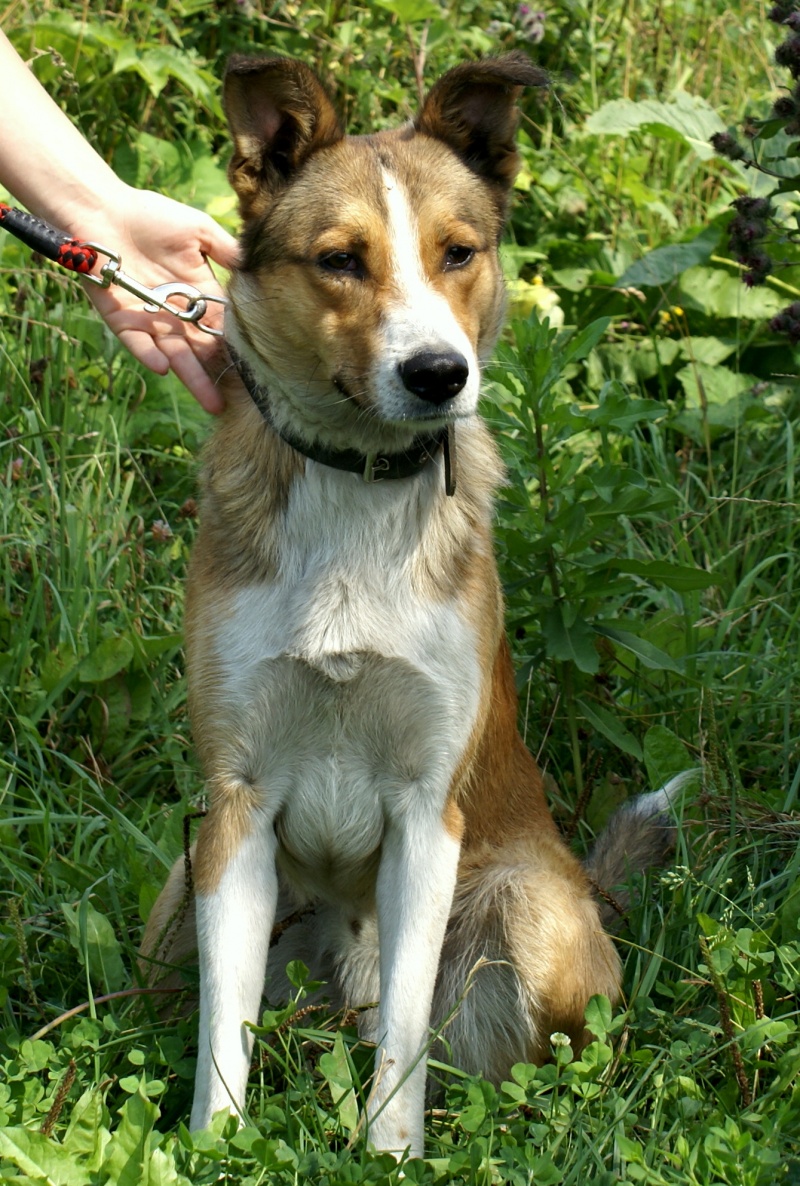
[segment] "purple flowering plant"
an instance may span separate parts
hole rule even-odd
[[[800,0],[779,0],[767,14],[769,20],[786,30],[786,38],[775,50],[775,64],[789,71],[791,82],[773,104],[771,112],[765,120],[749,120],[742,133],[751,142],[746,147],[732,131],[716,133],[710,142],[718,154],[776,179],[775,193],[800,192],[800,172],[776,171],[756,158],[754,144],[774,138],[781,131],[789,139],[800,138]],[[729,251],[744,268],[742,280],[749,287],[761,285],[777,266],[767,249],[768,241],[777,237],[794,242],[800,237],[800,218],[796,230],[787,230],[777,223],[775,204],[767,197],[742,196],[730,203],[736,213],[728,227]],[[800,302],[795,302],[770,320],[770,327],[774,332],[787,334],[793,344],[800,342]],[[787,148],[784,159],[788,161],[800,155],[800,145],[794,144]],[[792,261],[781,266],[795,266]]]

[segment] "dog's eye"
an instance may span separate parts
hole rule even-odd
[[[471,261],[475,254],[474,248],[456,244],[448,248],[445,254],[444,261],[444,270],[451,270],[462,267]]]
[[[320,257],[319,264],[325,270],[338,273],[360,274],[362,270],[361,260],[354,254],[342,251],[336,251]]]

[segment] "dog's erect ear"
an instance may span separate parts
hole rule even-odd
[[[532,64],[524,52],[516,51],[503,56],[459,65],[445,74],[432,88],[414,125],[416,130],[444,141],[479,175],[505,189],[510,187],[518,168],[518,157],[515,140],[518,118],[517,101],[524,86],[547,87],[547,73]]]
[[[234,154],[228,168],[228,176],[239,197],[243,216],[253,212],[260,194],[270,195],[280,188],[311,153],[340,139],[343,133],[331,102],[315,74],[301,62],[284,58],[254,58],[234,56],[228,62],[224,83],[224,105],[234,142]]]

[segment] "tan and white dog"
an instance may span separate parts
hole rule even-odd
[[[226,334],[239,375],[229,379],[228,404],[206,454],[201,528],[191,567],[186,633],[191,715],[210,800],[193,859],[193,898],[186,909],[183,861],[177,863],[148,923],[143,951],[154,969],[180,962],[196,946],[200,962],[200,1030],[193,1127],[205,1126],[217,1110],[243,1111],[252,1043],[246,1021],[258,1021],[272,927],[302,904],[315,907],[286,932],[269,964],[273,984],[292,955],[327,977],[336,1000],[354,1007],[379,1002],[366,1021],[378,1048],[368,1113],[368,1139],[378,1149],[422,1155],[427,1048],[440,1026],[453,1063],[498,1081],[517,1060],[545,1060],[554,1030],[583,1044],[585,1004],[593,993],[619,996],[619,960],[601,920],[588,873],[562,842],[545,803],[539,771],[517,731],[517,704],[491,537],[492,498],[503,475],[495,446],[477,414],[481,372],[501,325],[504,300],[497,250],[517,161],[515,137],[519,89],[545,80],[521,52],[452,69],[434,86],[414,124],[368,136],[345,137],[321,84],[304,64],[284,59],[233,59],[225,80],[225,103],[235,146],[229,173],[244,217],[240,267],[232,276]],[[602,840],[591,875],[614,883],[624,872],[623,850],[639,865],[664,831],[666,793],[638,798]]]

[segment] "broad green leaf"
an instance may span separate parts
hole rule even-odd
[[[136,649],[144,659],[144,666],[164,655],[179,649],[183,641],[181,633],[177,632],[172,634],[146,637],[135,635],[133,641]]]
[[[721,584],[721,579],[714,574],[698,568],[674,564],[666,561],[642,561],[631,559],[615,559],[610,566],[613,571],[640,576],[657,584],[663,584],[677,592],[685,592],[702,589]]]
[[[113,73],[134,72],[144,80],[154,98],[158,97],[170,79],[174,78],[180,83],[196,98],[208,102],[212,100],[215,81],[211,72],[197,67],[187,53],[168,46],[157,46],[141,49],[133,43],[127,42],[120,49],[116,56],[113,69]]]
[[[168,76],[177,80],[195,97],[205,102],[211,99],[218,85],[217,79],[212,71],[199,67],[188,52],[178,50],[170,46],[160,46],[149,49],[143,54],[143,58],[157,71],[161,70]]]
[[[88,22],[73,18],[65,12],[51,11],[37,18],[34,27],[37,42],[47,46],[48,42],[64,37],[80,46],[85,50],[90,48],[111,51],[118,54],[127,45],[136,45],[132,40],[117,33],[111,21],[95,22]]]
[[[112,72],[115,74],[136,69],[140,56],[136,44],[133,40],[126,39],[120,46],[115,56]]]
[[[148,1175],[146,1179],[147,1186],[191,1186],[190,1179],[179,1173],[173,1160],[164,1149],[157,1147],[151,1151],[147,1168]]]
[[[286,966],[286,976],[290,983],[296,988],[302,990],[304,995],[308,992],[312,992],[319,988],[323,982],[312,978],[308,967],[303,961],[298,959],[289,961]],[[296,999],[303,999],[299,997]]]
[[[638,493],[647,489],[647,480],[636,471],[622,466],[608,466],[600,468],[590,474],[590,484],[602,500],[610,504],[614,503],[621,492],[625,492],[630,486]]]
[[[673,343],[678,347],[678,351],[683,358],[692,363],[701,363],[715,366],[722,362],[741,347],[742,343],[733,338],[726,339],[710,336],[691,335],[691,338]],[[665,340],[672,342],[671,338]]]
[[[555,284],[568,291],[579,292],[585,291],[591,279],[591,268],[584,266],[575,266],[554,270],[552,274]]]
[[[639,386],[640,381],[652,379],[671,365],[680,352],[680,340],[663,337],[662,338],[641,340],[630,345],[623,355],[617,351],[613,359],[608,360],[610,364],[616,363],[620,377],[631,386],[635,388]],[[666,408],[662,406],[662,413],[666,413]]]
[[[105,639],[94,651],[81,662],[78,674],[80,681],[86,683],[104,682],[126,668],[134,657],[134,646],[129,638],[123,635]]]
[[[73,1158],[81,1156],[87,1169],[98,1170],[102,1163],[106,1146],[111,1137],[108,1128],[108,1117],[101,1090],[93,1086],[83,1093],[73,1108],[68,1127],[63,1139],[63,1145]]]
[[[726,130],[724,124],[714,109],[704,99],[681,92],[669,103],[657,100],[634,101],[626,99],[610,101],[590,116],[585,125],[585,131],[591,134],[626,136],[632,132],[640,130],[665,138],[681,140],[703,160],[711,159],[715,154],[709,142],[712,135]]]
[[[112,992],[121,988],[127,981],[127,975],[122,958],[120,945],[108,918],[97,911],[88,899],[84,899],[77,908],[62,902],[62,910],[67,922],[70,941],[83,961],[87,961],[92,980],[102,985],[106,991]]]
[[[543,631],[547,653],[552,659],[574,662],[581,671],[592,674],[599,669],[599,658],[595,647],[593,631],[583,618],[577,617],[569,618],[563,607],[555,606],[548,611],[543,624]]]
[[[188,147],[182,142],[174,143],[141,130],[132,142],[124,142],[114,153],[113,166],[129,183],[141,188],[158,186],[177,196],[178,191],[188,199],[190,195],[185,192],[187,179],[191,176],[193,161]]]
[[[686,407],[672,420],[675,427],[702,443],[707,435],[713,440],[722,435],[734,431],[747,421],[770,418],[775,412],[764,398],[780,390],[777,386],[760,384],[756,376],[738,373],[723,366],[713,366],[698,362],[680,369],[676,376],[686,393]]]
[[[657,248],[649,253],[626,269],[615,285],[619,288],[633,287],[637,288],[668,285],[690,267],[705,263],[718,245],[721,235],[720,228],[712,226],[702,232],[690,242],[672,244]]]
[[[676,377],[683,387],[689,406],[700,407],[705,403],[710,404],[725,405],[731,403],[736,404],[735,397],[743,392],[752,390],[759,381],[757,376],[736,372],[724,366],[695,362],[678,370]]]
[[[590,705],[582,699],[578,699],[575,704],[579,712],[596,730],[620,750],[632,756],[641,761],[643,756],[641,747],[637,739],[620,723],[619,719],[606,710],[597,705]]]
[[[87,1186],[91,1179],[91,1174],[85,1166],[77,1164],[68,1151],[43,1134],[20,1127],[8,1127],[0,1130],[0,1157],[10,1163],[33,1182],[45,1183],[49,1186]]]
[[[526,1180],[534,1182],[539,1186],[555,1186],[564,1181],[563,1169],[560,1164],[556,1164],[551,1153],[542,1153],[532,1157],[531,1170],[531,1176]],[[520,1180],[519,1176],[516,1180]]]
[[[707,436],[714,443],[718,438],[730,434],[746,422],[769,419],[774,413],[759,402],[754,401],[743,394],[723,406],[711,403],[705,413],[698,409],[687,408],[673,419],[672,427],[684,433],[698,444],[704,444]]]
[[[475,1133],[480,1127],[486,1117],[486,1106],[481,1102],[467,1105],[460,1113],[458,1118],[460,1126],[465,1131],[469,1133]]]
[[[256,1127],[245,1127],[238,1130],[236,1134],[231,1138],[230,1144],[234,1147],[249,1153],[264,1139],[261,1133]]]
[[[297,1010],[297,1005],[295,1001],[289,1001],[286,1006],[276,1010],[263,1010],[260,1024],[248,1023],[248,1027],[255,1035],[265,1037],[271,1035],[289,1020]]]
[[[427,20],[433,20],[442,15],[442,8],[429,0],[378,0],[379,6],[391,12],[404,24],[410,24]]]
[[[641,1144],[624,1136],[618,1132],[615,1137],[615,1143],[623,1159],[627,1162],[644,1165],[644,1158]]]
[[[138,721],[145,721],[149,719],[152,711],[153,693],[153,681],[150,675],[145,673],[136,673],[128,676],[125,681],[130,703],[130,719]]]
[[[757,129],[757,137],[758,141],[770,140],[784,129],[786,124],[786,119],[775,118],[773,119],[753,120],[752,123],[753,130]]]
[[[510,1072],[512,1080],[526,1091],[535,1084],[539,1078],[539,1067],[534,1064],[520,1062],[512,1065]]]
[[[624,433],[629,433],[636,425],[663,417],[666,413],[666,409],[660,401],[631,397],[618,381],[613,381],[604,385],[600,393],[598,406],[583,411],[581,418],[593,426],[615,428]],[[646,485],[643,479],[642,484]]]
[[[645,735],[643,745],[644,759],[650,785],[654,790],[664,785],[670,778],[691,768],[695,763],[681,740],[669,729],[662,725],[655,725],[648,729]]]
[[[286,970],[287,979],[296,988],[303,988],[310,977],[310,972],[308,967],[302,960],[291,960],[287,965]]]
[[[720,929],[720,923],[706,914],[699,911],[696,917],[697,921],[707,939],[716,936]]]
[[[45,692],[49,694],[67,685],[77,665],[77,661],[73,647],[68,643],[63,643],[47,654],[41,666],[39,674],[41,685]]]
[[[612,1024],[612,1010],[611,1005],[607,997],[603,995],[593,995],[586,1006],[584,1014],[587,1026],[599,1041],[604,1042]]]
[[[54,1055],[54,1048],[51,1042],[40,1040],[33,1041],[24,1038],[19,1047],[19,1059],[26,1072],[35,1074],[43,1070],[52,1063]]]
[[[766,285],[750,288],[743,284],[739,271],[732,273],[720,267],[697,266],[688,269],[681,275],[678,286],[681,303],[700,310],[710,317],[753,320],[766,319],[779,313],[786,304],[786,296],[778,294]]]
[[[341,1031],[336,1033],[332,1051],[323,1054],[319,1060],[320,1069],[328,1084],[336,1111],[343,1128],[350,1133],[354,1132],[358,1124],[359,1117],[357,1100],[351,1071]]]
[[[106,1180],[117,1186],[149,1186],[149,1165],[151,1158],[150,1134],[160,1113],[157,1105],[148,1099],[143,1081],[138,1091],[127,1099],[119,1111],[120,1121],[108,1145],[102,1169],[107,1176]]]
[[[779,193],[795,193],[800,191],[800,175],[793,174],[782,179],[776,186],[774,192]]]
[[[679,673],[682,669],[668,654],[652,644],[634,634],[600,622],[594,626],[595,632],[617,643],[635,655],[645,667],[655,670],[668,670]]]
[[[131,700],[126,678],[116,677],[102,685],[93,701],[89,710],[89,716],[94,732],[94,736],[102,739],[103,752],[110,757],[117,754],[125,745],[129,734],[131,718]]]

